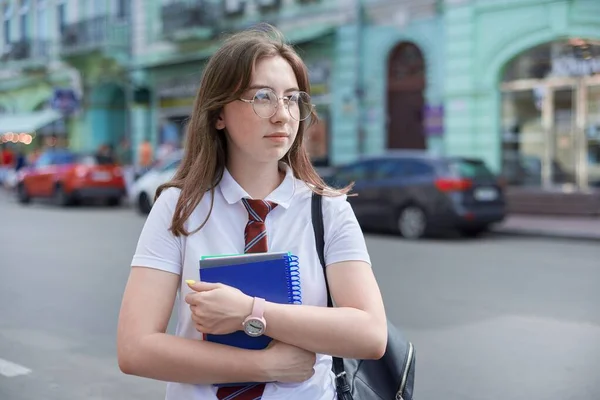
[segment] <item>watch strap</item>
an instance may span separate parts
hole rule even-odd
[[[255,318],[260,318],[262,319],[264,314],[265,304],[266,302],[264,298],[254,297],[252,312],[251,316]]]

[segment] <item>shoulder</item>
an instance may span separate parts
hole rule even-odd
[[[173,187],[170,187],[163,190],[155,201],[155,205],[159,205],[163,207],[170,208],[174,208],[178,201],[181,193],[181,189]]]
[[[155,215],[160,215],[166,217],[172,217],[181,193],[181,189],[173,187],[170,187],[163,190],[160,194],[155,200],[150,212],[150,216]]]
[[[328,189],[322,196],[322,205],[324,218],[330,220],[338,220],[346,215],[346,210],[352,210],[350,203],[347,200],[347,195],[334,190],[335,189]],[[310,204],[314,187],[310,184],[300,180],[297,180],[296,189],[296,200],[304,204]]]

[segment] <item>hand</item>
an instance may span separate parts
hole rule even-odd
[[[265,350],[263,350],[265,358],[265,372],[267,376],[267,381],[288,382],[302,382],[307,380],[313,376],[314,372],[314,365],[316,361],[316,354],[289,344],[273,340]]]
[[[227,334],[242,329],[243,322],[247,316],[251,314],[253,303],[253,298],[245,294],[236,288],[218,283],[196,282],[191,280],[186,282],[191,289],[195,291],[186,295],[185,300],[190,306],[192,318],[198,331],[207,334]]]

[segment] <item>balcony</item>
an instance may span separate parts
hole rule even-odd
[[[44,69],[54,57],[54,53],[53,42],[49,40],[34,38],[36,39],[26,39],[15,42],[5,46],[4,53],[0,54],[0,61],[8,67],[32,72]]]
[[[128,58],[130,51],[129,24],[124,20],[110,15],[103,15],[65,26],[64,30],[61,36],[60,51],[61,56],[67,58],[73,58],[88,55],[92,53],[100,53],[111,58]]]
[[[186,39],[199,40],[208,39],[212,37],[215,24],[219,17],[215,14],[216,9],[211,3],[201,2],[193,4],[181,1],[162,6],[161,11],[162,33],[163,38],[170,40],[188,40]]]
[[[0,58],[1,62],[20,61],[25,60],[29,58],[31,53],[31,42],[28,40],[19,40],[21,41],[11,43],[5,46],[4,52],[2,54]]]

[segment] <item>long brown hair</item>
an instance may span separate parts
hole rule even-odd
[[[227,161],[227,142],[225,133],[216,129],[216,123],[223,106],[238,99],[250,84],[253,68],[258,60],[266,57],[279,56],[288,61],[294,71],[300,90],[310,93],[307,67],[292,47],[286,43],[280,31],[268,24],[262,24],[256,27],[240,32],[229,37],[210,59],[203,73],[199,89],[194,102],[192,115],[187,126],[184,153],[182,161],[172,180],[157,188],[156,199],[165,188],[174,187],[181,190],[174,212],[170,229],[175,236],[182,235],[186,236],[199,230],[205,225],[211,213],[214,202],[214,191],[222,178]],[[313,109],[311,117],[299,124],[298,133],[289,151],[281,160],[290,166],[295,177],[307,183],[312,190],[327,196],[334,196],[344,194],[350,190],[350,186],[340,189],[333,189],[327,186],[313,167],[303,144],[305,128],[319,120]],[[195,230],[189,233],[183,225],[200,202],[207,191],[211,191],[211,206],[205,221]]]

